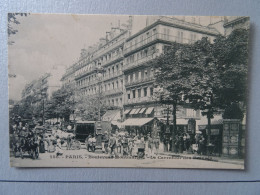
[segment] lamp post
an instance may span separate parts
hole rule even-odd
[[[42,112],[43,112],[42,117],[42,123],[44,126],[45,122],[45,103],[44,99],[46,94],[46,92],[42,91],[41,93],[42,103],[43,101]]]
[[[98,63],[98,66],[96,70],[97,74],[98,82],[98,120],[96,124],[96,152],[98,153],[102,153],[102,134],[101,117],[101,81],[104,70],[103,69],[101,66],[101,63]]]

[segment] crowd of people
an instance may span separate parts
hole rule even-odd
[[[106,131],[105,131],[103,136],[102,137],[102,151],[107,154],[108,154],[113,157],[120,156],[135,156],[142,157],[146,154],[147,157],[152,157],[150,156],[158,155],[159,145],[160,142],[159,137],[152,138],[151,135],[146,136],[133,134],[131,135],[127,132],[117,132],[113,134]],[[96,146],[96,142],[97,142],[95,137],[91,135],[90,135],[85,139],[86,149],[90,152],[95,152]]]
[[[206,136],[200,133],[196,133],[196,134],[191,136],[191,135],[187,133],[183,133],[181,134],[177,134],[174,138],[174,139],[170,136],[166,137],[166,135],[163,140],[164,148],[164,152],[166,152],[170,151],[176,153],[196,153],[200,155],[206,155],[207,149],[207,141]]]
[[[71,149],[71,144],[72,142],[73,144],[73,137],[68,136],[62,131],[57,126],[53,125],[49,126],[51,132],[46,132],[46,128],[42,128],[42,130],[37,129],[37,126],[33,127],[33,128],[28,126],[27,122],[24,126],[21,121],[19,124],[15,124],[11,126],[10,141],[10,147],[15,156],[22,156],[22,158],[24,154],[29,153],[29,155],[32,151],[38,155],[39,157],[39,153],[44,153],[46,152],[51,153],[55,153],[57,157],[58,156],[63,154],[63,150],[62,146],[64,143],[71,143],[67,144],[67,149]]]
[[[203,155],[206,155],[207,151],[207,140],[203,134],[195,134],[194,136],[190,136],[187,132],[180,135],[176,135],[174,139],[170,136],[166,136],[162,138],[149,134],[145,135],[141,134],[138,135],[134,133],[129,134],[128,132],[124,131],[112,133],[105,131],[102,137],[102,152],[113,157],[120,156],[125,156],[152,157],[159,154],[160,142],[163,146],[163,152],[168,152],[181,153],[186,152],[195,153]],[[10,140],[10,147],[15,154],[23,153],[34,150],[35,153],[54,153],[58,156],[63,154],[63,150],[67,149],[68,150],[80,149],[81,145],[79,141],[75,140],[75,135],[68,133],[67,134],[56,125],[50,125],[51,132],[41,131],[37,131],[36,128],[30,128],[27,122],[24,126],[20,121],[19,125],[15,124],[11,127]],[[85,140],[86,150],[89,152],[95,152],[97,144],[96,135],[89,135]]]

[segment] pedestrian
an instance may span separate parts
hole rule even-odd
[[[158,155],[159,147],[160,142],[159,137],[156,137],[154,140],[155,154]]]
[[[154,146],[153,140],[150,134],[148,137],[148,153],[149,157],[152,157],[153,156],[153,152]]]
[[[205,155],[205,139],[203,135],[201,136],[200,137],[199,144],[199,148],[198,153],[204,155]]]
[[[90,141],[91,143],[91,151],[94,152],[95,152],[96,140],[97,139],[93,136]]]
[[[126,136],[124,136],[122,140],[123,153],[124,157],[126,155],[128,155],[128,140]]]
[[[109,141],[108,133],[106,130],[104,133],[104,150],[106,154],[108,153],[108,149]]]
[[[165,135],[163,142],[164,144],[164,152],[168,152],[168,148],[169,140],[168,136]]]
[[[174,145],[174,151],[175,153],[179,153],[179,139],[178,135],[175,136]]]
[[[67,140],[67,150],[70,150],[71,148],[71,144],[72,140],[70,135],[68,135]]]
[[[179,139],[179,153],[183,153],[183,147],[184,143],[183,140],[183,136],[180,136]]]
[[[41,153],[45,153],[45,147],[44,143],[43,136],[40,137],[39,146],[39,152]]]
[[[63,153],[61,146],[61,141],[59,137],[60,136],[55,137],[57,138],[56,143],[55,152],[56,150],[56,156],[62,155]]]
[[[111,157],[116,156],[115,147],[116,149],[116,140],[115,135],[111,135],[113,136],[110,136],[109,142],[110,154]]]
[[[87,151],[89,151],[91,149],[90,146],[90,141],[89,143],[91,137],[92,139],[92,136],[90,135],[85,139],[85,143]]]
[[[128,142],[128,147],[129,155],[132,156],[132,152],[134,145],[134,139],[131,137],[129,137]]]
[[[117,152],[119,154],[121,154],[122,140],[122,139],[121,135],[118,135],[116,140]]]

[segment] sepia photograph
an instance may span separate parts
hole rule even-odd
[[[85,15],[63,14],[8,13],[8,66],[9,96],[9,142],[11,167],[119,167],[142,168],[180,168],[203,169],[245,169],[247,120],[248,82],[248,48],[250,21],[249,16],[167,16],[145,15]]]

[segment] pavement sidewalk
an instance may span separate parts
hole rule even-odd
[[[181,158],[194,159],[205,160],[218,162],[227,163],[231,164],[244,165],[244,159],[237,159],[229,158],[221,156],[220,157],[216,156],[201,155],[195,154],[181,153],[164,152],[160,152],[157,154],[161,155],[172,156],[172,157]]]

